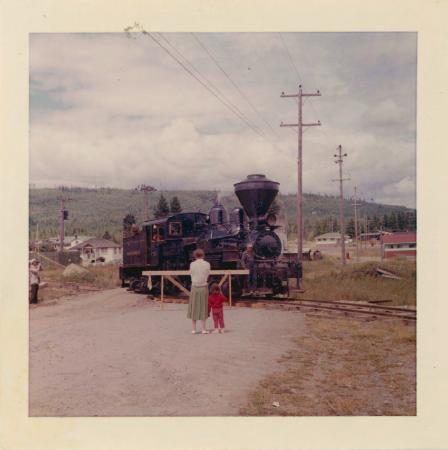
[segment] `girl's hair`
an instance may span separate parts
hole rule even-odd
[[[217,283],[213,283],[211,286],[210,290],[211,294],[220,294],[221,292],[221,290],[218,284]]]
[[[201,248],[197,248],[193,253],[193,257],[196,259],[200,258],[204,258],[204,252]]]

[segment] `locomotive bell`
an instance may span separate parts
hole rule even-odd
[[[244,209],[251,222],[256,222],[257,218],[264,217],[279,191],[279,183],[268,179],[262,174],[253,174],[247,176],[246,180],[234,184],[235,189],[235,193]]]

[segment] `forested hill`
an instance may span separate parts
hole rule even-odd
[[[65,204],[70,216],[65,223],[67,235],[80,234],[92,235],[101,237],[107,230],[117,242],[121,237],[122,220],[126,214],[133,214],[139,223],[143,218],[143,193],[132,190],[105,188],[92,189],[82,188],[71,188],[63,193],[68,200]],[[30,235],[34,237],[37,225],[39,223],[39,236],[44,239],[58,234],[61,190],[45,188],[31,188],[29,197],[30,207]],[[305,194],[303,204],[305,223],[305,234],[309,237],[327,231],[337,231],[337,220],[339,216],[339,201],[337,197],[312,194]],[[360,217],[369,216],[371,229],[381,226],[394,230],[405,229],[415,229],[415,211],[404,207],[362,202],[359,212]],[[216,197],[216,191],[164,191],[163,195],[168,203],[176,195],[184,212],[193,211],[208,212]],[[286,216],[290,225],[290,232],[295,232],[296,196],[279,194],[277,204]],[[240,204],[233,193],[219,196],[228,210]],[[159,202],[161,191],[148,194],[150,216],[154,218],[154,209]],[[354,215],[353,199],[348,199],[344,201],[348,228],[350,228],[350,220]]]

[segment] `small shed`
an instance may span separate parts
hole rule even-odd
[[[338,232],[329,232],[316,236],[314,239],[316,244],[321,245],[340,245],[341,239],[341,234]],[[351,242],[350,236],[346,235],[345,236],[345,243],[347,243]]]

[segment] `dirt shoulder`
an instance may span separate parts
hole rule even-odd
[[[142,296],[117,289],[59,299],[48,306],[42,305],[30,309],[30,400],[29,411],[31,416],[214,416],[237,415],[246,402],[247,395],[259,380],[278,369],[278,359],[294,345],[292,339],[300,336],[304,328],[304,316],[300,313],[257,309],[235,308],[225,310],[225,319],[228,332],[224,334],[191,335],[189,322],[186,318],[186,305],[167,304],[162,311],[159,305],[148,301]]]

